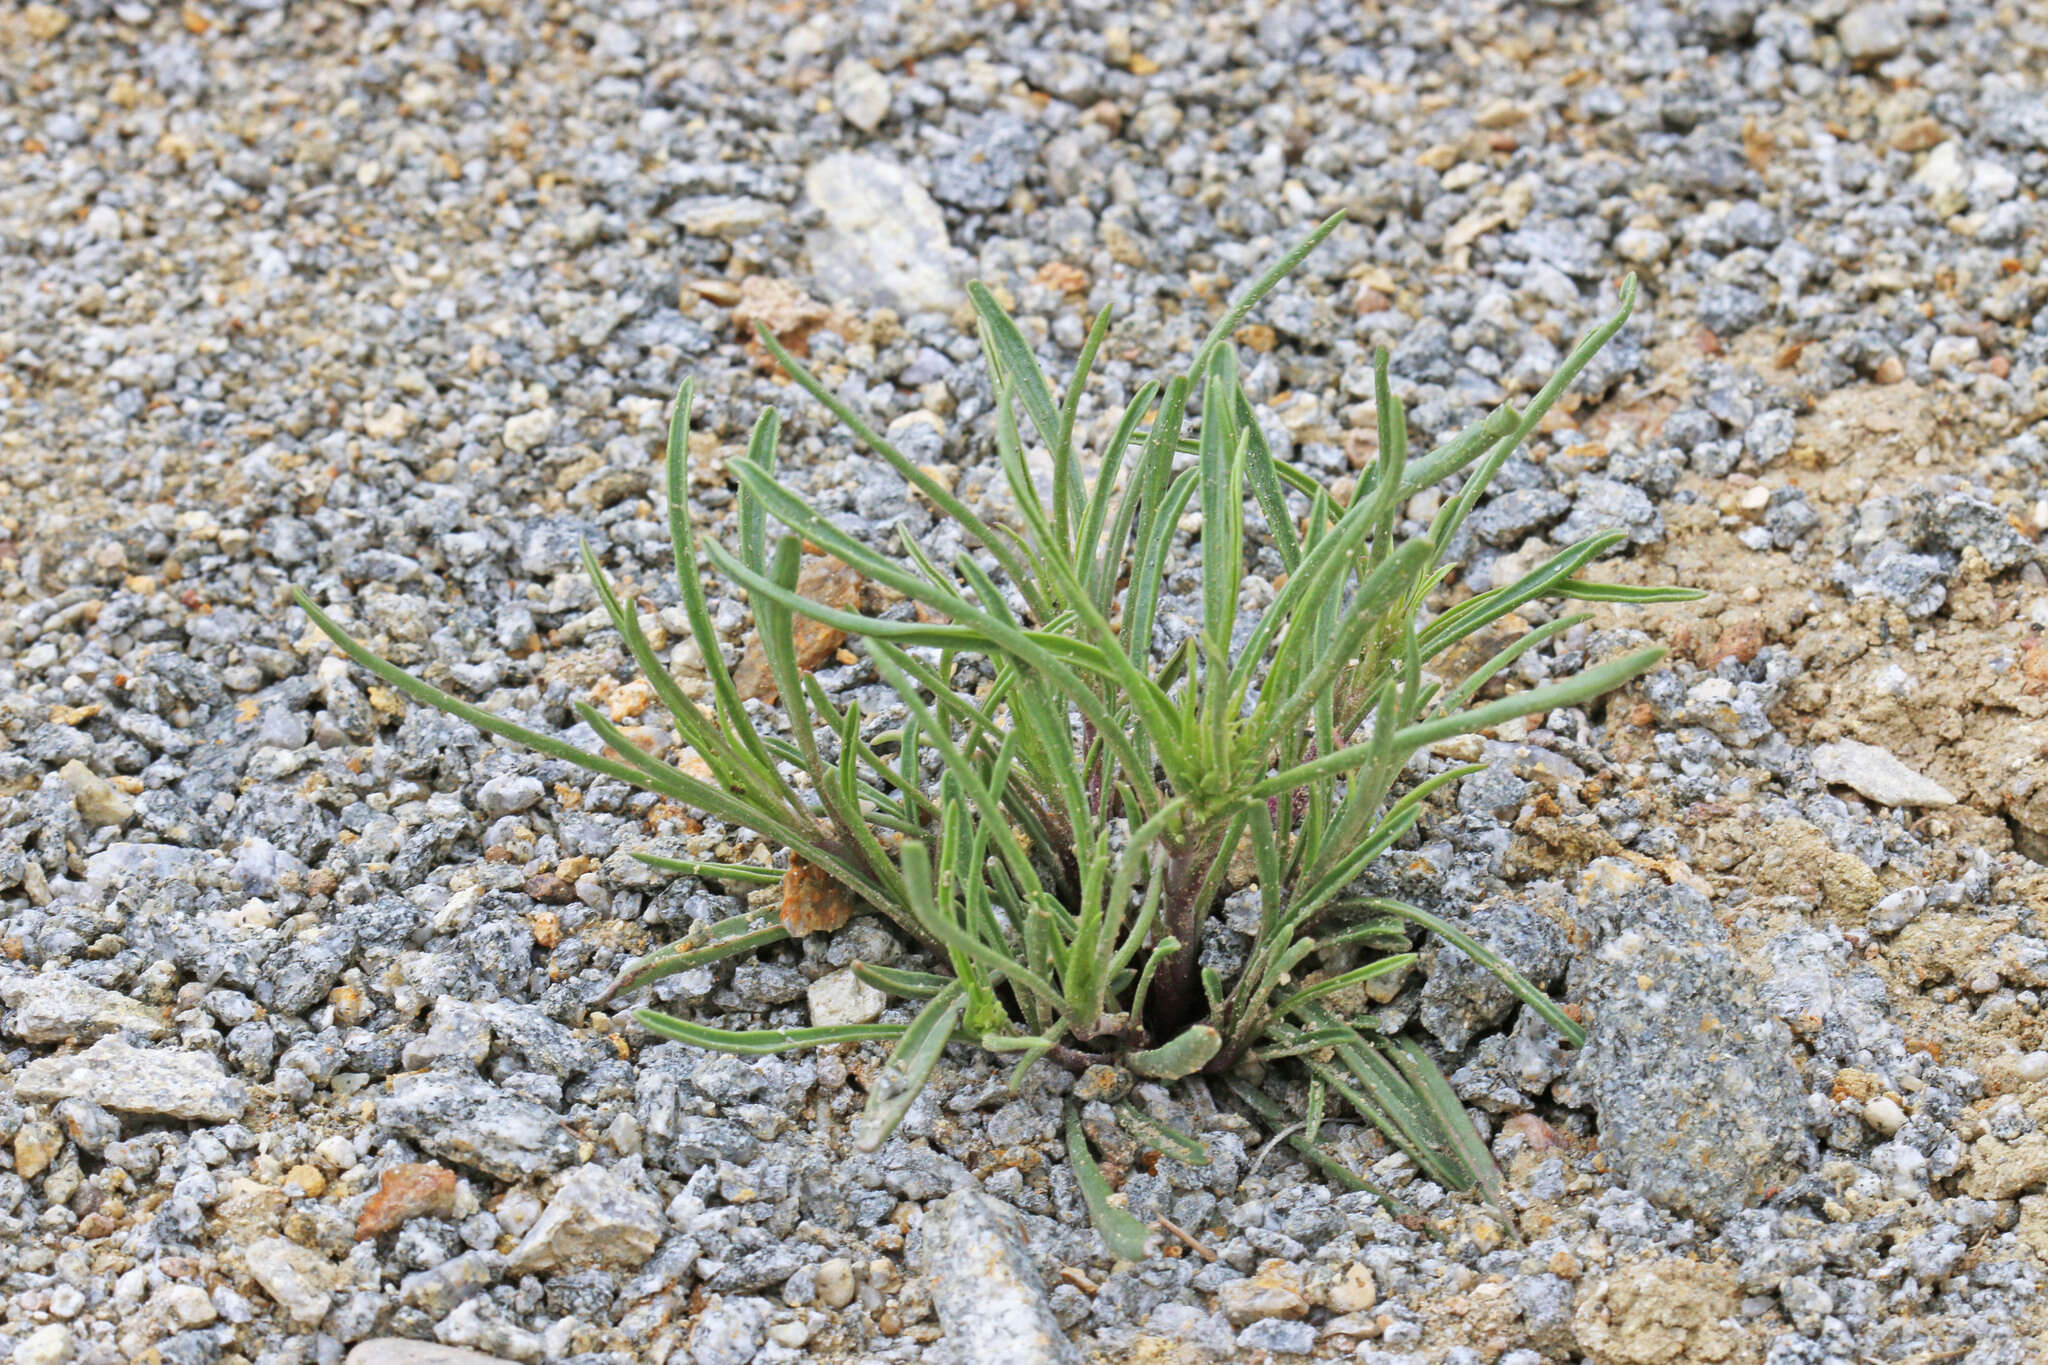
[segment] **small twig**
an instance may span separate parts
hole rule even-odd
[[[1217,1254],[1188,1232],[1177,1225],[1169,1219],[1162,1216],[1157,1220],[1159,1225],[1176,1236],[1198,1256],[1206,1262],[1213,1263],[1218,1259]]]
[[[1066,1267],[1061,1270],[1060,1275],[1061,1279],[1091,1296],[1099,1292],[1099,1285],[1087,1277],[1085,1273],[1075,1267]]]

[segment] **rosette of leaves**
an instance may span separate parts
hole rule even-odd
[[[1512,582],[1446,604],[1452,543],[1491,479],[1630,313],[1635,283],[1523,409],[1504,406],[1415,459],[1383,350],[1374,359],[1378,457],[1346,500],[1272,454],[1254,417],[1229,339],[1252,307],[1337,225],[1333,217],[1246,288],[1182,371],[1139,388],[1104,448],[1076,449],[1078,401],[1110,321],[1098,315],[1063,395],[1056,394],[1019,329],[982,287],[970,290],[996,400],[992,436],[1016,515],[993,523],[892,445],[764,331],[760,340],[791,377],[963,533],[972,550],[940,564],[900,525],[887,552],[824,516],[777,475],[778,414],[765,410],[731,472],[738,485],[734,544],[696,537],[686,501],[690,384],[677,395],[668,437],[667,500],[680,600],[704,663],[709,714],[678,683],[586,547],[584,560],[605,611],[698,763],[690,773],[641,746],[587,703],[576,711],[608,747],[595,754],[472,707],[376,657],[299,592],[298,602],[350,657],[408,695],[493,732],[773,840],[924,947],[930,971],[858,966],[868,984],[920,1004],[911,1022],[730,1031],[642,1008],[634,1016],[650,1032],[709,1049],[756,1054],[879,1039],[894,1044],[853,1133],[863,1150],[886,1139],[953,1042],[1080,1073],[1100,1066],[1161,1081],[1214,1076],[1332,1176],[1365,1187],[1316,1143],[1332,1099],[1374,1124],[1437,1182],[1494,1196],[1499,1175],[1437,1065],[1413,1039],[1380,1031],[1360,987],[1413,961],[1412,932],[1434,932],[1486,966],[1574,1045],[1584,1034],[1555,1004],[1457,926],[1416,907],[1355,892],[1361,874],[1413,826],[1431,795],[1473,766],[1404,779],[1429,745],[1599,697],[1655,665],[1663,651],[1647,648],[1522,691],[1480,701],[1485,685],[1588,616],[1563,611],[1461,672],[1446,662],[1530,603],[1679,601],[1687,590],[1603,585],[1579,575],[1624,538],[1619,530],[1584,538]],[[778,735],[756,727],[726,666],[701,579],[704,563],[747,593],[786,724]],[[792,631],[799,616],[847,633],[898,703],[888,716],[837,703],[799,664]],[[779,942],[791,932],[770,908],[708,926],[629,967],[615,991]],[[797,574],[807,544],[915,603],[915,619],[874,619],[800,595]],[[1200,630],[1166,651],[1155,647],[1162,582],[1188,512],[1199,513]],[[1199,948],[1232,871],[1258,888],[1258,929],[1241,968],[1204,967]],[[1148,1231],[1112,1202],[1077,1111],[1069,1110],[1068,1149],[1099,1229],[1121,1255],[1141,1255]],[[1241,613],[1241,589],[1254,535],[1275,551],[1285,574],[1262,611]],[[1180,1160],[1200,1160],[1201,1145],[1125,1103],[1117,1111],[1134,1137]],[[1412,495],[1463,475],[1422,536],[1399,533]],[[680,873],[758,876],[761,871],[647,858]],[[1051,471],[1042,488],[1026,452],[1035,442]],[[1272,1098],[1283,1076],[1297,1108]]]

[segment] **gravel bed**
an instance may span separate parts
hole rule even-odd
[[[384,1365],[1357,1360],[1368,1365],[2033,1362],[2048,1354],[2048,430],[2047,25],[2036,7],[1964,0],[1197,6],[771,5],[75,0],[0,14],[0,1349],[22,1365]],[[657,459],[674,385],[697,378],[691,507],[703,535],[732,536],[731,457],[765,403],[783,407],[785,471],[847,529],[885,548],[902,520],[945,557],[958,535],[773,372],[750,329],[764,324],[977,507],[1004,505],[965,283],[986,281],[1057,375],[1105,304],[1118,316],[1079,420],[1092,449],[1146,376],[1189,352],[1246,271],[1337,208],[1350,219],[1238,335],[1250,393],[1275,452],[1342,486],[1374,455],[1370,351],[1387,344],[1419,445],[1535,388],[1635,270],[1643,302],[1473,519],[1458,588],[1482,590],[1600,527],[1628,530],[1609,577],[1707,587],[1703,602],[1599,616],[1516,665],[1530,684],[1652,638],[1672,660],[1613,700],[1440,746],[1426,763],[1481,762],[1373,877],[1460,922],[1580,1012],[1593,1042],[1575,1056],[1471,961],[1436,944],[1380,993],[1437,1053],[1508,1175],[1508,1219],[1431,1185],[1366,1127],[1335,1127],[1334,1150],[1420,1211],[1402,1218],[1332,1187],[1218,1092],[1141,1085],[1138,1103],[1204,1138],[1208,1167],[1108,1153],[1130,1211],[1183,1230],[1141,1263],[1115,1262],[1090,1228],[1057,1135],[1067,1076],[1041,1067],[1013,1094],[992,1059],[955,1048],[891,1142],[859,1157],[847,1138],[879,1048],[738,1060],[658,1041],[601,1000],[625,959],[740,909],[749,889],[653,873],[632,852],[767,861],[757,836],[491,740],[390,693],[337,657],[286,597],[296,583],[394,659],[463,697],[595,748],[575,699],[671,743],[576,563],[580,541],[638,595],[687,685],[703,678],[671,578]],[[735,1028],[894,1016],[847,968],[914,957],[873,920],[655,987],[662,1008]],[[1200,538],[1189,526],[1165,581],[1160,648],[1194,629]],[[817,678],[886,728],[891,704],[860,656],[825,644]],[[748,657],[748,607],[717,587],[712,612],[735,665]],[[821,568],[818,584],[873,612],[901,610]],[[1251,561],[1245,601],[1263,606],[1278,559]],[[1204,952],[1243,951],[1225,913]]]

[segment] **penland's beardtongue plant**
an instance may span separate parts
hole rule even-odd
[[[734,544],[696,538],[687,504],[688,382],[674,404],[667,450],[667,500],[680,600],[703,660],[709,715],[670,673],[586,546],[583,558],[604,609],[697,763],[686,770],[643,748],[587,703],[576,710],[608,748],[598,755],[510,723],[437,690],[370,653],[305,596],[296,600],[347,655],[410,696],[505,737],[746,829],[788,850],[787,886],[822,877],[923,946],[934,971],[857,966],[868,985],[921,1004],[911,1022],[729,1031],[642,1009],[634,1017],[651,1032],[713,1050],[765,1053],[873,1039],[894,1043],[852,1136],[870,1151],[900,1122],[950,1042],[1081,1073],[1067,1117],[1066,1145],[1096,1225],[1119,1256],[1142,1255],[1148,1230],[1115,1204],[1093,1153],[1114,1126],[1177,1161],[1203,1161],[1202,1145],[1125,1100],[1130,1078],[1214,1077],[1334,1180],[1365,1188],[1316,1141],[1332,1096],[1373,1123],[1440,1184],[1497,1196],[1499,1173],[1440,1070],[1414,1039],[1379,1031],[1364,986],[1412,961],[1411,930],[1433,931],[1490,969],[1574,1045],[1584,1034],[1555,1004],[1451,922],[1356,888],[1361,873],[1412,826],[1432,793],[1475,769],[1414,762],[1430,744],[1598,697],[1652,667],[1663,651],[1647,648],[1543,685],[1481,702],[1482,690],[1525,654],[1589,618],[1558,614],[1457,676],[1444,675],[1450,651],[1534,601],[1679,601],[1687,590],[1599,585],[1577,575],[1623,539],[1619,530],[1585,538],[1512,583],[1443,606],[1447,549],[1493,476],[1630,312],[1635,285],[1521,412],[1506,405],[1415,460],[1382,350],[1374,357],[1379,456],[1347,503],[1271,453],[1252,414],[1229,339],[1250,308],[1336,226],[1333,217],[1252,283],[1210,333],[1186,371],[1139,388],[1090,474],[1074,439],[1079,397],[1110,320],[1098,315],[1063,397],[1056,396],[1015,324],[980,285],[970,290],[996,399],[993,428],[1015,524],[993,524],[891,445],[764,332],[760,340],[787,372],[961,531],[975,550],[940,565],[899,525],[892,555],[839,528],[777,478],[778,413],[763,411],[744,458],[730,462],[738,487]],[[699,558],[747,592],[784,723],[773,733],[750,716],[707,608]],[[766,908],[709,926],[627,968],[614,992],[783,941],[811,924]],[[851,635],[898,703],[888,716],[840,706],[800,664],[793,631],[800,615]],[[1200,630],[1163,654],[1154,650],[1161,583],[1184,513],[1199,512]],[[878,619],[807,599],[796,590],[807,545],[915,604],[914,619]],[[1258,927],[1240,966],[1203,963],[1204,926],[1229,889],[1256,887]],[[1253,523],[1285,573],[1262,612],[1239,611]],[[1463,473],[1422,537],[1397,534],[1412,494]],[[731,880],[774,878],[774,870],[648,858],[658,868]],[[1042,488],[1025,451],[1033,441],[1049,456],[1050,485]]]

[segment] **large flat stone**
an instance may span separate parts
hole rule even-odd
[[[873,154],[847,152],[825,157],[806,171],[805,195],[825,215],[826,227],[806,241],[819,294],[828,302],[893,307],[906,314],[929,311],[949,311],[964,301],[942,212],[927,191],[904,167]]]
[[[151,1039],[163,1037],[170,1029],[161,1011],[57,972],[0,977],[0,1001],[13,1011],[7,1031],[28,1042],[38,1044],[91,1041],[112,1033],[129,1032]]]
[[[1617,860],[1600,860],[1588,871],[1582,909],[1600,944],[1574,966],[1572,994],[1585,1009],[1590,1042],[1575,1072],[1598,1111],[1601,1145],[1627,1185],[1665,1208],[1713,1223],[1759,1202],[1800,1175],[1811,1154],[1804,1085],[1793,1060],[1794,1044],[1788,1029],[1762,1002],[1753,973],[1735,956],[1706,898],[1688,888],[1664,884]]]
[[[239,1117],[248,1105],[248,1092],[244,1083],[225,1074],[217,1058],[203,1053],[132,1047],[117,1035],[101,1039],[85,1052],[38,1059],[23,1069],[15,1081],[17,1097],[39,1103],[81,1097],[118,1112],[154,1115],[207,1123],[227,1123]]]
[[[933,1210],[926,1232],[933,1301],[955,1356],[984,1365],[1080,1365],[1080,1354],[1063,1333],[1045,1295],[1039,1275],[1024,1246],[1011,1210],[971,1186],[950,1194]]]

